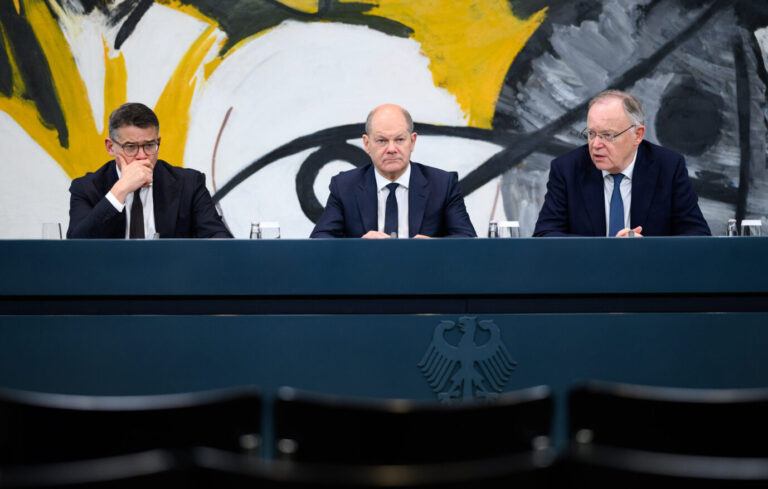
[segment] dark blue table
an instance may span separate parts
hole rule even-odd
[[[509,358],[516,363],[502,390],[512,390],[538,384],[551,384],[561,401],[572,382],[592,378],[646,384],[698,387],[755,387],[768,385],[768,238],[654,238],[628,239],[490,239],[367,241],[360,240],[190,241],[0,241],[0,386],[46,391],[93,394],[130,394],[187,391],[253,383],[269,394],[281,385],[340,394],[379,397],[433,398],[437,395],[418,366],[443,321],[458,322],[460,318],[497,327]],[[479,352],[493,334],[479,328],[472,342]],[[456,327],[444,338],[455,346],[462,335]],[[474,391],[481,393],[494,390],[485,378]]]

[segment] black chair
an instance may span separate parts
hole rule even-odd
[[[279,489],[297,489],[327,487],[351,489],[398,488],[425,489],[477,489],[550,487],[548,470],[552,467],[555,459],[553,450],[528,451],[497,458],[435,464],[380,465],[300,463],[282,460],[268,460],[255,457],[249,457],[208,448],[201,448],[194,451],[193,462],[198,471],[195,480],[203,487],[242,489],[258,488]]]
[[[164,450],[147,451],[102,458],[42,464],[24,465],[0,468],[0,488],[7,489],[96,489],[142,489],[148,487],[161,487],[165,489],[190,489],[203,486],[198,484],[198,471],[189,461],[189,456],[185,454],[180,455]]]
[[[658,483],[673,483],[675,487],[768,486],[768,423],[764,420],[768,408],[768,389],[688,389],[644,386],[592,381],[571,390],[569,397],[569,431],[570,441],[565,472],[573,485],[581,487],[603,487],[608,484],[624,487],[645,487]]]
[[[354,399],[302,392],[289,388],[279,389],[275,407],[275,426],[276,454],[281,458],[301,462],[343,464],[422,464],[483,459],[548,448],[553,404],[549,387],[539,386],[523,390],[501,394],[493,401],[442,404],[436,401]]]
[[[652,487],[657,484],[678,488],[740,487],[768,487],[768,458],[736,457],[721,457],[653,452],[631,449],[593,445],[580,445],[572,447],[566,465],[567,482],[559,485],[589,488],[618,487],[631,489]]]
[[[768,423],[765,418],[768,411],[768,389],[730,389],[726,390],[656,387],[592,381],[571,390],[569,398],[569,432],[572,440],[589,442],[593,444],[681,454],[744,457],[768,457]]]
[[[86,396],[29,392],[0,389],[0,466],[46,463],[103,457],[160,448],[172,448],[196,446],[209,446],[232,451],[255,451],[259,448],[262,401],[258,391],[246,387],[201,392],[143,396]]]

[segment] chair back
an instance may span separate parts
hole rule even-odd
[[[569,396],[569,431],[571,440],[577,443],[681,454],[735,457],[768,457],[768,424],[765,420],[768,412],[768,389],[690,389],[644,386],[592,381],[572,389]]]
[[[161,448],[176,448],[194,446],[209,446],[232,451],[255,451],[259,446],[262,403],[260,394],[254,388],[246,387],[201,392],[142,396],[88,396],[29,392],[0,389],[0,466],[53,462],[103,457]]]
[[[275,452],[282,458],[303,462],[359,464],[419,464],[480,459],[502,456],[548,446],[551,424],[553,401],[549,387],[539,386],[523,390],[501,394],[493,401],[445,404],[434,401],[420,401],[396,399],[356,399],[308,393],[285,387],[279,390],[275,407]]]

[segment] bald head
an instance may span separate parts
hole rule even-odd
[[[366,132],[362,137],[365,150],[369,155],[377,172],[384,177],[393,182],[406,171],[410,162],[410,157],[416,141],[417,135],[413,130],[413,123],[410,115],[404,108],[391,104],[386,104],[378,107],[371,111],[366,122]]]
[[[391,112],[398,112],[402,115],[409,133],[413,133],[413,121],[411,115],[406,109],[394,104],[383,104],[373,109],[367,116],[365,127],[365,133],[370,136],[374,120],[380,112],[387,112],[389,116]]]

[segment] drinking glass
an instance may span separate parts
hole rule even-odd
[[[61,223],[43,223],[42,228],[42,239],[48,239],[61,240],[62,236]]]
[[[280,227],[278,222],[274,221],[262,221],[260,222],[256,222],[251,224],[250,239],[280,239]]]
[[[518,221],[499,221],[497,225],[498,227],[498,238],[520,238],[520,226]]]
[[[761,236],[761,220],[757,219],[753,220],[741,220],[741,236]]]

